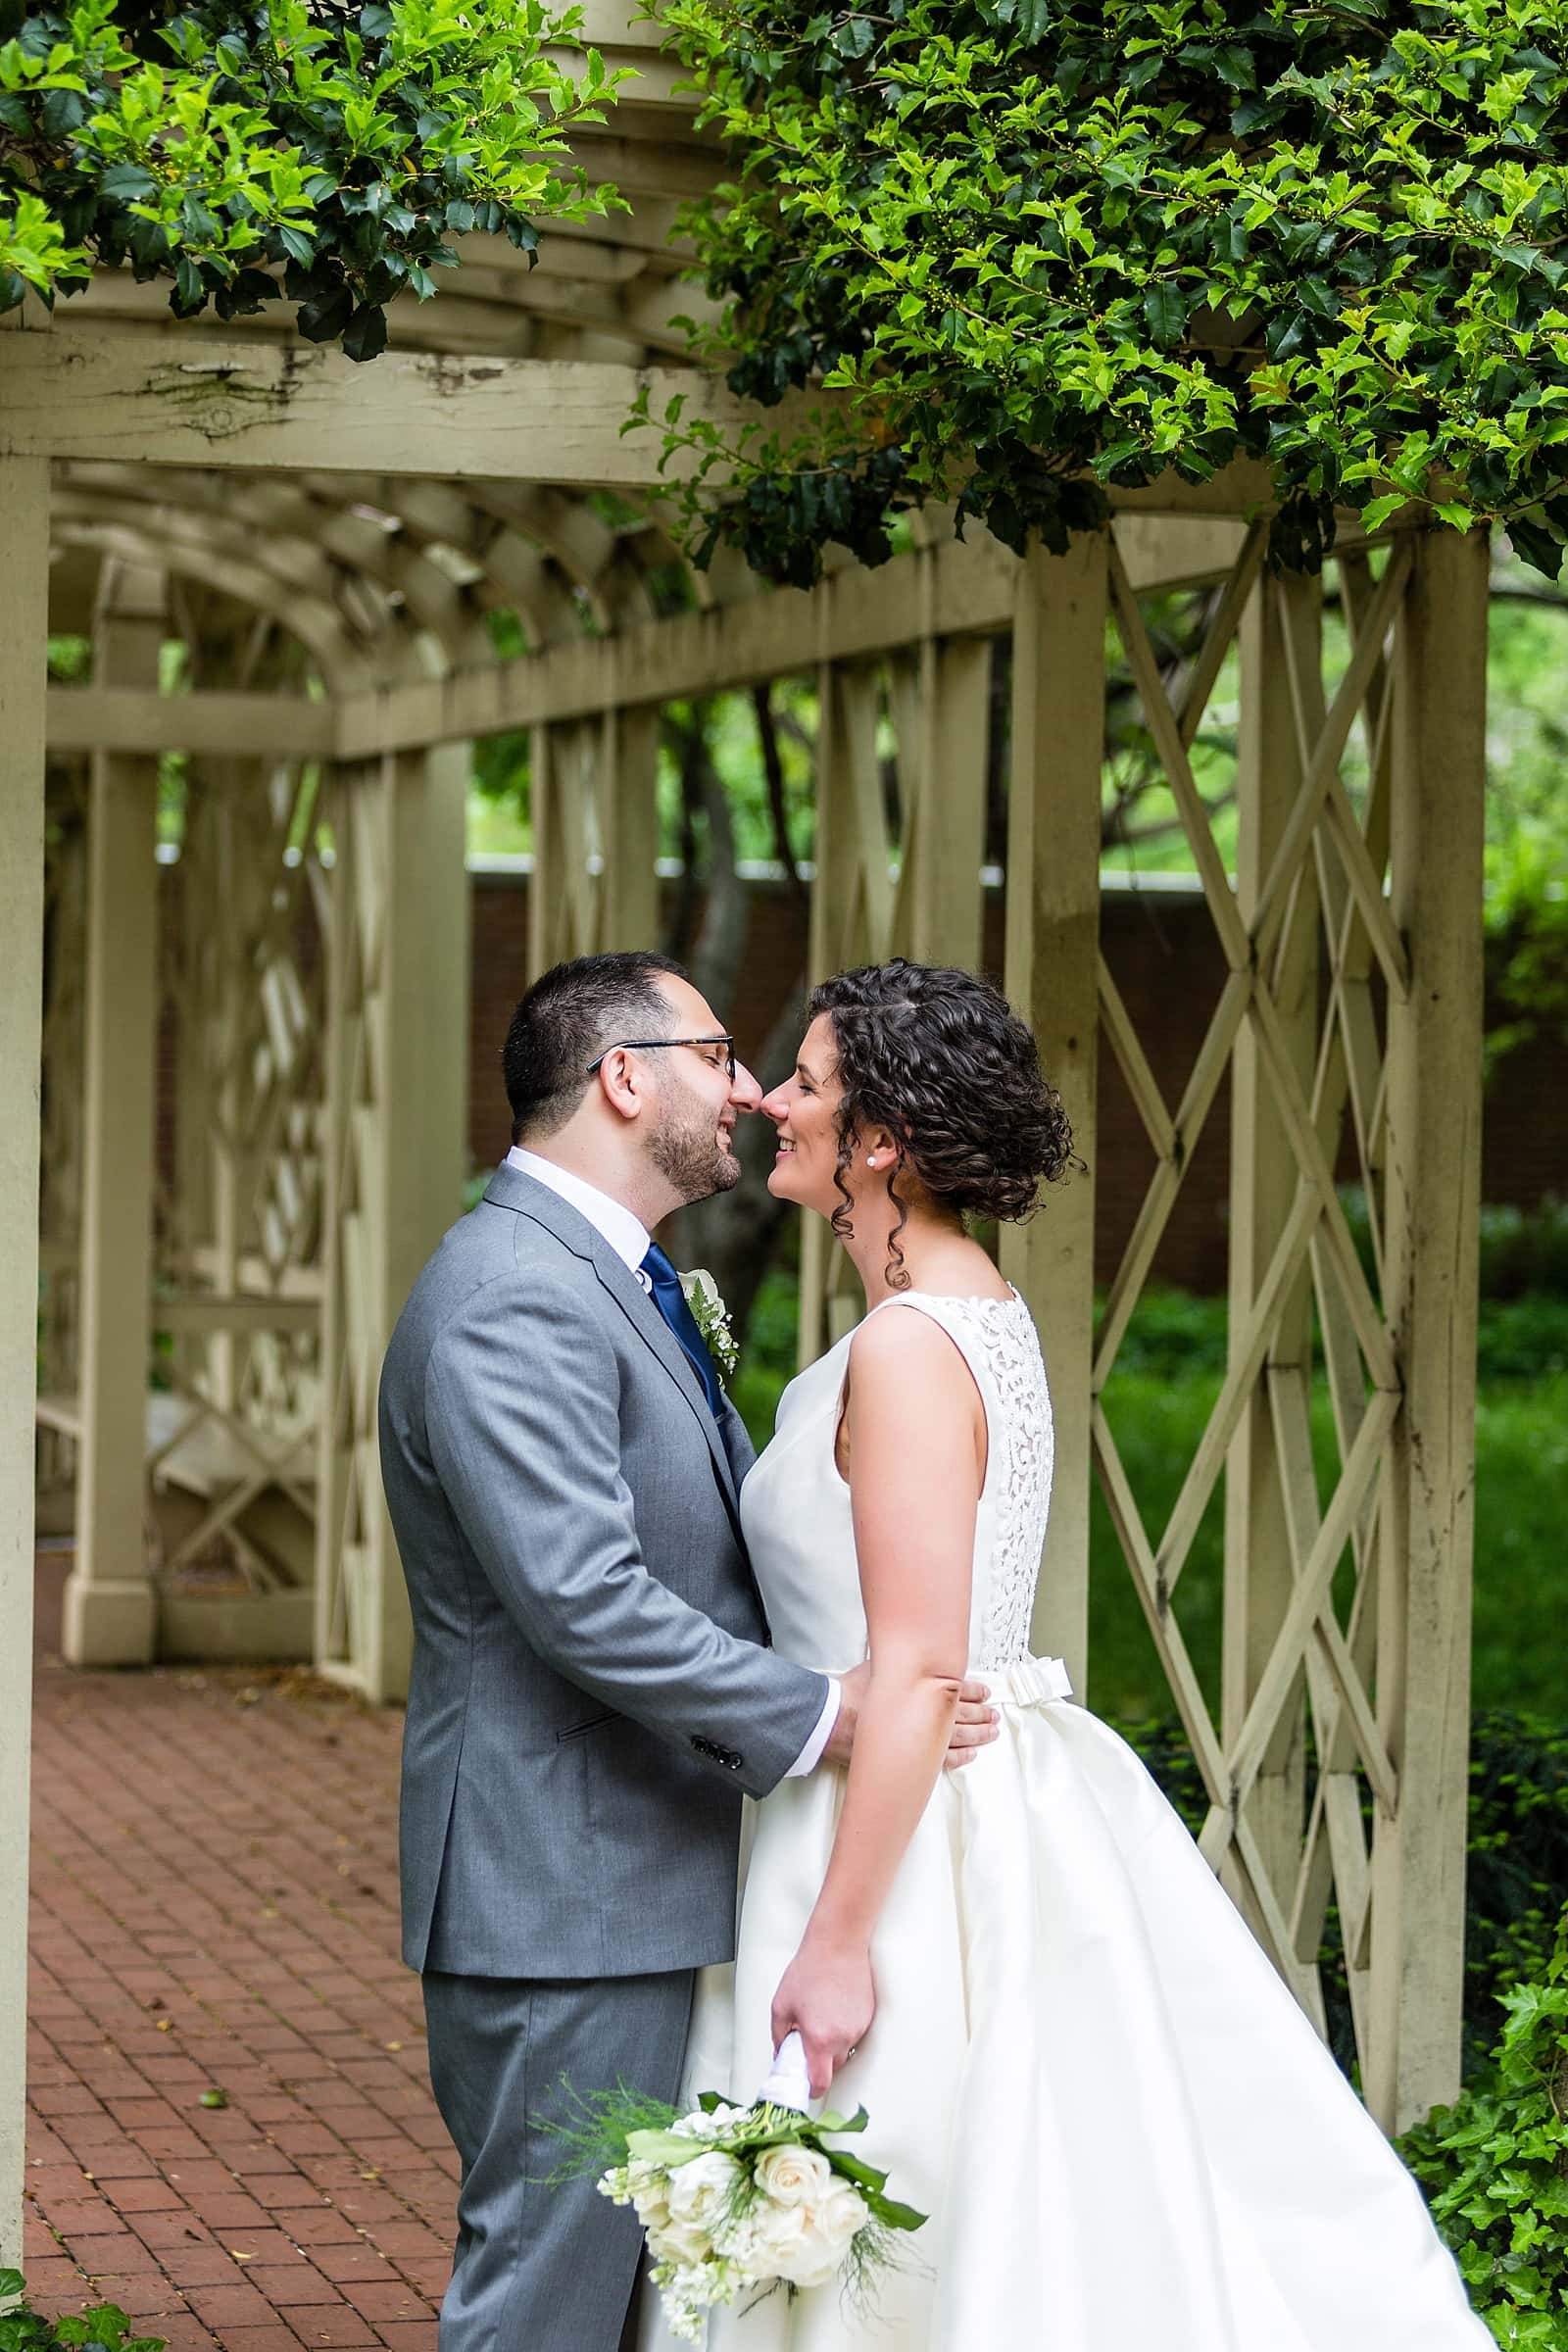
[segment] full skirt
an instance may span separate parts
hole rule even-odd
[[[889,2191],[931,2216],[865,2314],[847,2307],[835,2285],[713,2312],[708,2352],[1479,2352],[1490,2344],[1411,2179],[1336,2067],[1179,1821],[1128,1745],[1081,1706],[1004,1701],[1001,1737],[964,1769],[942,1776],[902,1865],[873,1940],[876,2020],[833,2083],[832,2106],[870,2114],[855,2151],[890,2171]],[[787,1781],[755,1812],[735,1965],[702,1974],[686,2084],[748,2101],[769,2071],[771,2001],[822,1884],[844,1791],[840,1772]],[[642,2352],[673,2345],[646,2296]]]

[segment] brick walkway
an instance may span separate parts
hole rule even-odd
[[[364,1709],[298,1676],[219,1670],[79,1675],[50,1655],[62,1560],[41,1559],[35,1751],[27,2272],[30,2297],[49,2313],[112,2299],[177,2352],[300,2352],[300,2346],[435,2352],[434,2305],[445,2283],[457,2164],[428,2093],[417,1985],[396,1958],[395,1806],[400,1716]]]

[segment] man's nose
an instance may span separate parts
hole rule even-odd
[[[759,1082],[751,1071],[744,1063],[737,1061],[734,1076],[730,1088],[730,1099],[742,1111],[753,1112],[762,1104],[762,1091]]]

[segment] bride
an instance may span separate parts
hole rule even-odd
[[[1018,1219],[1070,1161],[1070,1137],[1028,1030],[991,987],[969,974],[896,961],[840,975],[816,991],[795,1074],[760,1105],[778,1129],[771,1192],[828,1217],[865,1286],[866,1319],[784,1392],[774,1437],[742,1490],[745,1532],[778,1648],[830,1672],[870,1663],[851,1767],[785,1781],[754,1811],[734,1964],[700,1979],[687,2085],[751,2098],[787,2033],[802,2034],[814,2094],[870,2110],[865,2156],[890,2169],[889,2191],[928,2213],[911,2265],[882,2279],[871,2316],[856,2317],[834,2285],[712,2314],[709,2352],[1479,2352],[1489,2342],[1410,2179],[1358,2102],[1135,1755],[1070,1695],[1059,1662],[1028,1656],[1028,1634],[1052,1480],[1052,1426],[1045,1373],[1029,1312],[965,1229],[965,1217]],[[990,1682],[1001,1733],[962,1773],[941,1768],[965,1672]],[[643,2352],[668,2340],[645,2305]]]

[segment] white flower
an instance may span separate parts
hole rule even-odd
[[[788,2207],[812,2202],[826,2191],[834,2176],[827,2159],[818,2149],[785,2143],[766,2149],[759,2156],[754,2170],[758,2184],[775,2204]]]
[[[625,2168],[626,2193],[645,2230],[652,2233],[662,2229],[669,2220],[668,2188],[669,2177],[663,2166],[645,2160],[635,2159]]]
[[[858,2190],[836,2179],[824,2194],[810,2206],[783,2209],[791,2219],[802,2217],[805,2224],[795,2244],[775,2256],[776,2273],[787,2281],[803,2288],[826,2284],[840,2269],[851,2243],[867,2219],[867,2208]]]
[[[716,2135],[721,2133],[734,2126],[750,2122],[755,2112],[754,2107],[719,2103],[712,2110],[709,2120]]]
[[[690,1269],[680,1277],[683,1292],[704,1342],[725,1381],[732,1377],[738,1361],[738,1345],[724,1300],[711,1274],[705,1268]]]
[[[730,2210],[743,2178],[742,2171],[732,2158],[714,2149],[671,2171],[666,2193],[669,2219],[666,2230],[699,2235],[710,2245]]]
[[[690,2224],[679,2222],[671,2217],[648,2232],[649,2251],[657,2262],[669,2264],[678,2268],[699,2268],[712,2259],[713,2249],[710,2239],[703,2230]]]

